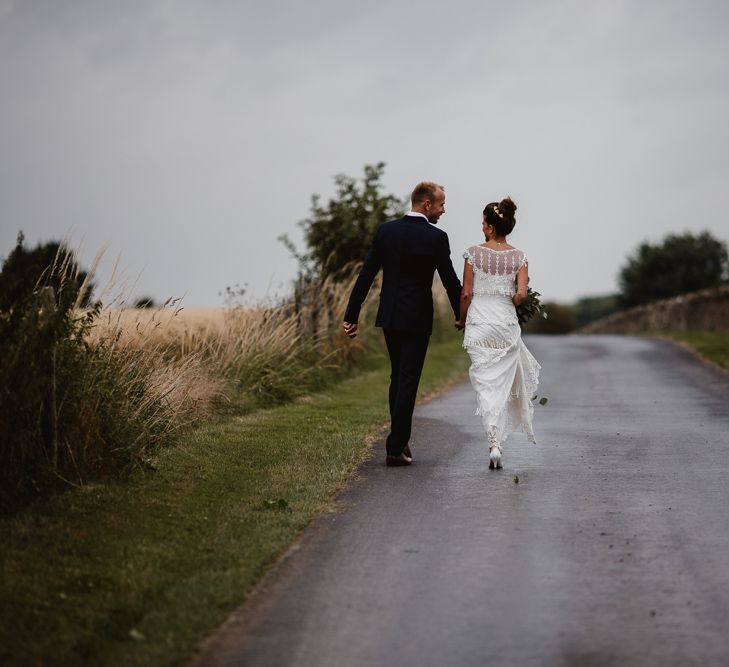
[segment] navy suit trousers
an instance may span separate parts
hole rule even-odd
[[[387,455],[399,456],[408,442],[411,434],[412,418],[419,383],[430,338],[430,332],[399,331],[387,328],[383,330],[391,364],[391,378],[389,390],[389,403],[391,419],[391,430],[386,442]]]

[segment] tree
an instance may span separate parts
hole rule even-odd
[[[87,277],[87,272],[81,270],[72,251],[62,242],[52,241],[41,244],[29,251],[24,245],[24,235],[22,231],[18,233],[16,245],[2,265],[0,273],[0,311],[8,311],[16,304],[20,303],[39,286],[52,286],[58,299],[62,297],[71,304],[75,301]],[[94,285],[90,282],[84,289],[84,293],[80,302],[83,307],[87,307],[91,301]]]
[[[716,239],[707,231],[697,235],[687,233],[676,235],[668,235],[660,245],[644,243],[629,257],[619,276],[621,305],[625,308],[675,296],[719,285],[726,278],[729,261],[726,244]]]
[[[150,309],[158,307],[156,302],[154,298],[150,296],[143,296],[138,298],[134,302],[134,308],[141,309]]]
[[[331,277],[337,280],[345,276],[347,266],[364,258],[369,247],[375,230],[382,222],[399,217],[404,213],[406,202],[390,194],[383,194],[381,180],[386,163],[380,162],[375,165],[365,165],[361,184],[354,178],[341,174],[335,176],[336,194],[325,206],[321,206],[321,197],[316,194],[312,195],[310,216],[297,224],[304,230],[305,253],[300,253],[287,235],[279,237],[300,263],[300,272],[307,281],[321,280]]]

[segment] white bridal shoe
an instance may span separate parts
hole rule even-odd
[[[502,456],[502,452],[501,447],[497,444],[493,444],[490,448],[490,458],[489,469],[499,469],[503,468],[501,460]]]
[[[487,437],[490,447],[490,457],[489,469],[500,469],[503,467],[501,462],[502,454],[502,450],[497,438],[495,427],[491,427],[487,433]]]

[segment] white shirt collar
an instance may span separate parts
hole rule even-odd
[[[411,210],[405,215],[411,217],[415,217],[419,216],[423,218],[427,221],[429,221],[427,217],[427,216],[420,212],[418,212]]]

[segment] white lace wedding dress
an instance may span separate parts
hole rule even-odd
[[[541,367],[522,341],[521,332],[512,298],[516,291],[516,273],[527,261],[525,254],[519,249],[495,250],[479,245],[470,247],[463,255],[473,268],[474,277],[472,301],[467,313],[463,346],[471,357],[470,378],[477,397],[477,415],[481,416],[485,432],[491,442],[495,438],[501,445],[514,430],[522,430],[531,442],[535,442],[532,424],[533,410],[532,399],[536,393]]]

